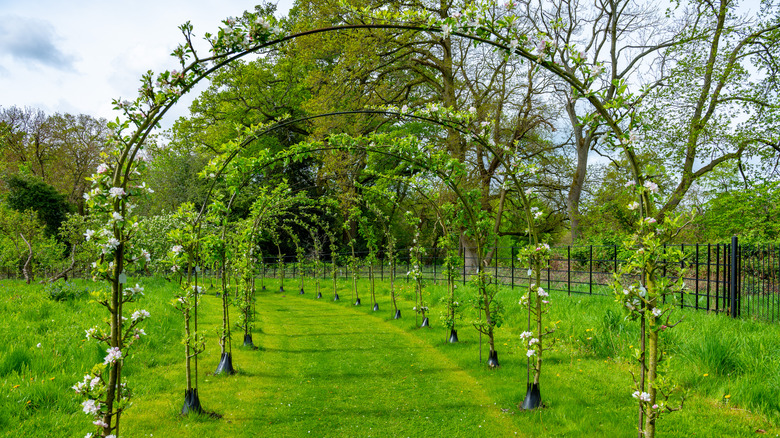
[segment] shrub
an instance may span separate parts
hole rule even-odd
[[[81,288],[70,282],[58,283],[60,282],[54,282],[46,285],[44,289],[45,294],[52,300],[59,302],[72,300],[82,298],[88,294],[88,290],[84,288]]]

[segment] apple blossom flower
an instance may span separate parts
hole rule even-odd
[[[124,218],[120,213],[115,211],[116,212],[112,212],[112,216],[113,220],[118,221],[123,221],[124,219]]]
[[[93,421],[93,424],[99,427],[105,428],[109,426],[103,421],[99,419],[95,421]]]
[[[94,401],[96,400],[89,399],[81,403],[82,404],[84,413],[93,415],[99,412],[100,406],[99,402]]]
[[[104,358],[104,364],[109,364],[109,363],[113,364],[114,363],[122,358],[122,354],[121,350],[117,347],[112,347],[108,349],[105,351],[109,354]]]
[[[120,242],[119,241],[119,240],[113,237],[112,236],[104,245],[104,253],[115,250],[118,246]]]
[[[89,241],[94,234],[95,232],[96,231],[89,229],[88,228],[84,234],[86,240]]]
[[[134,312],[131,316],[132,321],[137,321],[135,320],[141,319],[142,320],[150,317],[150,313],[148,311],[141,309],[143,310],[138,310]]]
[[[624,182],[624,187],[630,187],[636,184],[637,183],[633,180],[630,180],[625,183]]]
[[[524,340],[529,337],[533,336],[533,333],[529,331],[525,331],[520,334],[520,338]]]
[[[534,355],[536,354],[535,350],[531,349],[529,349],[526,354],[529,358]]]
[[[143,295],[144,288],[140,286],[140,285],[136,283],[137,284],[133,287],[125,289],[132,295],[138,294]]]
[[[121,187],[113,187],[109,189],[109,196],[112,197],[116,198],[120,198],[120,199],[126,194],[124,189]]]
[[[107,164],[103,163],[101,163],[97,168],[96,170],[98,174],[102,174],[106,172],[109,168]]]
[[[646,188],[651,192],[654,193],[658,193],[658,185],[655,183],[651,181],[645,181],[643,185]]]
[[[635,201],[629,204],[628,204],[627,208],[632,211],[638,209],[639,207],[639,203]]]
[[[174,245],[171,249],[171,251],[178,255],[179,254],[183,251],[183,246],[181,245]]]
[[[656,219],[652,217],[647,217],[646,216],[645,221],[648,224],[652,224],[657,223]]]
[[[656,307],[652,310],[652,314],[657,318],[661,316],[663,312],[662,309]]]
[[[528,345],[530,346],[534,346],[533,345],[539,342],[539,339],[537,338],[532,338],[528,341]]]
[[[642,401],[646,402],[650,402],[651,401],[651,397],[649,393],[645,392],[643,392],[635,391],[632,395],[632,397],[637,398]]]

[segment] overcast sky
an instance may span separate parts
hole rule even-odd
[[[114,119],[120,114],[112,110],[111,100],[115,98],[130,99],[136,97],[140,76],[149,69],[156,72],[177,67],[177,61],[168,55],[184,39],[177,27],[189,19],[199,40],[205,32],[214,33],[222,20],[230,16],[239,16],[245,10],[252,10],[259,1],[217,0],[114,0],[0,0],[0,107],[27,106],[41,109],[50,114],[57,112],[80,113]],[[180,115],[184,115],[190,100],[199,93],[195,90],[169,113],[163,125],[168,126]],[[286,15],[293,0],[278,0],[278,14]]]

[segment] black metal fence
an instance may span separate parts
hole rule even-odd
[[[722,313],[735,317],[744,317],[772,322],[780,320],[780,300],[778,285],[780,246],[774,244],[761,246],[739,244],[735,236],[729,244],[682,244],[678,246],[686,256],[680,267],[685,268],[684,280],[688,291],[680,296],[678,302],[679,307]],[[625,259],[619,246],[600,246],[596,245],[578,246],[566,245],[551,248],[550,266],[542,272],[542,285],[546,290],[581,295],[612,295],[610,284],[614,273]],[[488,269],[495,281],[513,289],[529,285],[528,266],[522,266],[517,260],[518,247],[496,247],[493,252]],[[435,283],[446,280],[443,267],[444,254],[440,249],[432,248],[427,250],[422,271],[423,279]],[[355,269],[361,277],[367,277],[370,267],[378,278],[385,279],[392,273],[388,260],[381,256],[371,267],[365,262],[366,253],[355,253],[358,261]],[[352,273],[348,262],[352,253],[337,253],[333,264],[330,255],[326,255],[326,269],[318,274],[330,279],[334,268],[340,278],[351,278]],[[394,276],[403,280],[412,267],[407,251],[396,258]],[[283,257],[286,278],[295,278],[301,273],[294,257]],[[265,262],[265,275],[277,277],[281,268],[278,257],[266,257]],[[472,273],[467,267],[474,263],[460,263],[456,280],[464,284],[470,280]],[[308,276],[314,275],[310,261],[303,266]]]

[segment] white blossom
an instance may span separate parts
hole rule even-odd
[[[150,317],[150,313],[148,311],[144,310],[136,310],[131,316],[132,321],[135,321],[140,319],[142,320],[147,318]]]
[[[113,347],[106,350],[107,354],[107,355],[104,359],[104,364],[112,364],[121,359],[122,358],[122,354],[121,350],[117,347]]]
[[[94,400],[90,399],[88,399],[82,403],[84,413],[93,415],[99,412],[100,406],[100,404]]]
[[[651,192],[654,193],[658,193],[658,185],[655,183],[651,181],[644,181],[646,182],[642,185],[646,188]]]
[[[124,189],[121,187],[113,187],[109,189],[109,196],[115,198],[120,198],[120,199],[126,194]]]

